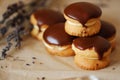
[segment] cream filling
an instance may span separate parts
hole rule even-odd
[[[41,28],[41,30],[43,33],[46,29],[47,28]]]
[[[70,47],[70,45],[65,46],[61,46],[51,45],[48,44],[43,40],[44,45],[48,48],[54,50],[56,50],[61,51],[66,49]]]
[[[42,33],[43,32],[50,26],[43,24],[45,25],[42,25],[40,29],[41,29]]]
[[[40,29],[38,25],[34,25],[33,28],[33,30],[31,32],[32,35],[36,37],[40,40],[42,40],[43,36],[43,35],[45,31],[48,27],[47,25],[42,25]],[[41,30],[41,31],[40,32],[40,30]]]
[[[91,19],[84,25],[88,27],[94,25],[97,21],[98,19],[96,17],[95,19]],[[76,22],[76,23],[69,20],[66,21],[66,22],[71,25],[80,27],[84,27],[83,26],[80,22]]]
[[[69,20],[67,20],[67,23],[71,25],[82,27],[83,25],[80,23],[75,23]]]
[[[38,25],[34,25],[34,29],[35,29],[39,31],[39,29]]]
[[[36,33],[40,33],[39,32],[40,29],[38,25],[34,25],[33,30],[34,31],[36,31]],[[42,27],[41,25],[41,32],[43,32],[48,28],[46,27]],[[44,25],[43,24],[43,26],[44,26]]]
[[[37,34],[38,36],[39,31],[39,27],[36,25],[34,25],[33,28],[32,33],[31,31],[32,35],[36,36]]]
[[[93,25],[96,24],[96,23],[98,19],[91,19],[84,25],[88,27]]]
[[[72,44],[72,48],[75,52],[75,53],[80,55],[88,59],[94,60],[97,59],[98,61],[99,58],[94,49],[95,48],[89,49],[91,50],[88,49],[84,50],[80,50],[77,48]]]

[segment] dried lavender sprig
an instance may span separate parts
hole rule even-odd
[[[20,35],[20,31],[21,31],[23,27],[21,26],[17,26],[16,29],[16,34],[15,32],[16,35],[14,39],[14,40],[16,43],[15,47],[18,48],[22,47],[21,46],[21,41],[22,39]],[[23,30],[24,30],[24,29],[23,28]]]
[[[4,36],[8,29],[5,25],[4,28],[3,26],[0,30],[1,35]]]
[[[1,23],[4,23],[6,19],[7,19],[16,12],[20,9],[24,7],[23,1],[22,3],[20,0],[20,2],[10,5],[7,7],[7,11],[4,13],[3,14],[3,21],[2,19]]]
[[[5,34],[6,34],[10,27],[14,27],[13,28],[17,25],[15,24],[19,25],[23,23],[25,19],[25,16],[20,13],[19,13],[14,17],[12,18],[14,19],[10,19],[10,20],[6,22],[6,26],[2,27],[1,29],[0,27],[0,32],[3,37]]]
[[[8,45],[2,50],[2,59],[6,57],[7,53],[7,51],[9,51],[11,47],[13,44],[12,45],[11,41],[14,40],[16,44],[15,47],[16,47],[20,48],[21,44],[20,31],[21,33],[22,27],[18,26],[19,25],[22,23],[23,23],[24,19],[21,18],[21,15],[18,14],[18,16],[15,16],[18,18],[13,18],[16,20],[15,25],[17,25],[15,28],[15,29],[12,33],[8,35],[7,40]],[[23,16],[23,18],[24,18],[24,17]],[[11,45],[10,46],[10,44],[11,44]]]
[[[12,46],[11,40],[13,39],[15,35],[13,34],[14,32],[10,34],[7,38],[7,46],[3,49],[2,50],[2,54],[0,58],[0,60],[4,59],[6,56],[7,55],[6,52],[9,51]]]
[[[2,50],[2,54],[0,58],[0,60],[3,60],[6,56],[7,55],[6,52],[9,51],[12,46],[12,43],[9,42],[6,47]]]
[[[24,21],[24,17],[19,11],[18,14],[14,17],[12,18],[14,19],[10,19],[7,21],[6,22],[4,27],[1,26],[0,31],[1,35],[4,36],[6,34],[10,27],[15,27],[15,24],[19,24],[23,22]]]
[[[31,15],[33,12],[41,7],[45,7],[45,3],[49,0],[34,0],[34,1],[25,5],[23,9],[25,9],[27,13],[26,15],[27,17]],[[24,13],[24,15],[25,15],[25,14]]]
[[[21,40],[19,34],[18,30],[13,31],[9,36],[8,34],[6,41],[7,39],[7,45],[4,49],[3,47],[2,53],[2,57],[1,55],[0,59],[4,59],[6,57],[7,53],[7,51],[9,51],[13,44],[13,43],[10,41],[15,40],[16,44],[15,47],[20,47],[21,44],[20,41]]]
[[[16,34],[15,35],[16,31],[14,31],[8,35],[6,39],[8,44],[10,42],[15,38]]]

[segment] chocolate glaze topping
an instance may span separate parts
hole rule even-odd
[[[72,42],[75,37],[69,35],[65,32],[64,27],[64,23],[60,23],[56,24],[51,27],[47,28],[47,29],[44,33],[43,38],[45,41],[46,42],[49,44],[55,45],[62,46],[70,44],[72,44]]]
[[[99,36],[94,36],[90,37],[80,38],[74,39],[73,43],[75,46],[77,48],[81,50],[90,49],[94,47],[94,48],[97,53],[99,57],[99,59],[102,59],[104,52],[106,52],[110,47],[111,46],[109,42],[105,39]]]
[[[102,12],[100,8],[97,6],[93,4],[86,2],[76,2],[78,3],[74,3],[65,8],[64,12],[65,14],[66,15],[71,18],[77,20],[84,25],[88,20],[92,18],[96,18],[100,17]]]
[[[65,22],[64,16],[59,12],[53,10],[47,9],[41,9],[37,11],[34,13],[34,15],[38,22],[38,26],[40,26],[44,24],[49,25],[50,25],[61,22]]]
[[[111,24],[105,21],[101,21],[101,29],[99,33],[98,34],[98,35],[108,39],[109,38],[115,35],[116,34],[116,30],[114,26],[114,25]]]

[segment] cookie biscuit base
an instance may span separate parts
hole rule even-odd
[[[81,68],[87,70],[96,70],[101,69],[106,67],[110,64],[110,60],[109,56],[107,57],[102,58],[102,60],[96,59],[89,59],[82,57],[78,54],[76,56],[75,54],[74,60],[75,64],[76,64]]]

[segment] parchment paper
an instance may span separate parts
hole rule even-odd
[[[101,7],[103,12],[101,18],[102,19],[107,21],[115,25],[117,31],[116,40],[116,47],[114,51],[112,52],[111,57],[111,64],[106,68],[99,70],[95,71],[91,71],[83,70],[79,68],[75,65],[73,59],[75,58],[73,57],[61,57],[50,55],[46,50],[42,42],[35,39],[30,36],[25,39],[22,44],[23,44],[20,50],[16,49],[12,51],[9,52],[10,55],[4,60],[1,60],[0,63],[0,80],[43,80],[41,79],[45,77],[45,79],[50,80],[54,80],[71,77],[79,77],[89,75],[94,75],[98,77],[102,80],[119,80],[120,72],[120,31],[120,3],[119,5],[120,1],[118,0],[103,0],[104,5]],[[80,1],[86,1],[84,0],[53,0],[53,2],[50,6],[50,8],[64,12],[63,11],[64,7],[69,4],[73,2]],[[4,0],[4,2],[1,1],[0,4],[1,5],[0,10],[0,14],[2,14],[6,6],[6,5],[3,4],[9,4],[8,0]],[[89,0],[89,2],[92,2],[99,5],[99,1],[97,0]],[[14,2],[13,0],[9,0],[11,4],[13,2]],[[3,46],[2,45],[0,49],[2,49]],[[16,1],[18,0],[14,0]]]

